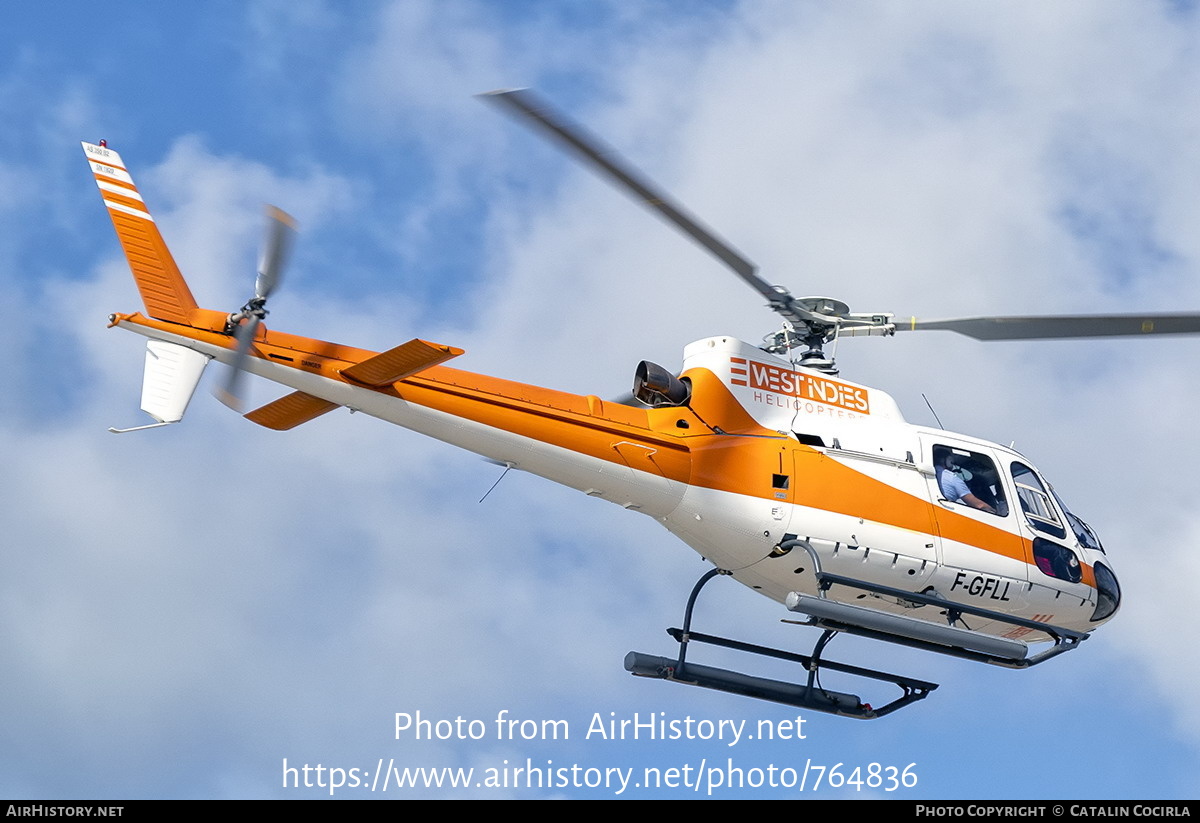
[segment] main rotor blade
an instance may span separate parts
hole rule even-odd
[[[980,340],[1024,340],[1179,334],[1200,334],[1200,314],[1153,314],[1046,316],[982,317],[924,321],[913,317],[906,321],[896,318],[895,331],[926,330],[948,330]]]
[[[646,206],[654,210],[702,246],[775,305],[780,300],[780,291],[756,274],[757,267],[668,196],[652,182],[624,160],[615,150],[604,146],[600,140],[581,127],[572,123],[528,89],[492,91],[478,96],[526,120],[591,164],[604,176],[625,189]]]
[[[214,395],[224,404],[235,411],[241,412],[244,406],[241,394],[242,377],[249,348],[254,338],[260,321],[259,317],[252,315],[249,319],[238,325],[234,332],[234,337],[238,344],[233,361],[231,362],[227,378],[224,385],[214,390]]]
[[[289,214],[274,206],[269,205],[265,207],[267,221],[266,236],[259,263],[255,289],[256,297],[264,299],[277,287],[282,278],[282,273],[288,261],[296,232],[296,221]]]

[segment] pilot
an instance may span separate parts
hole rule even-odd
[[[955,465],[957,460],[954,454],[948,449],[941,449],[937,465],[937,478],[940,491],[944,498],[952,502],[964,504],[973,508],[993,514],[1000,514],[997,510],[972,492],[959,472],[959,468]]]

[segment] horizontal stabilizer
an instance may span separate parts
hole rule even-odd
[[[119,154],[106,146],[82,143],[102,197],[110,215],[148,313],[151,317],[177,323],[188,323],[197,304],[166,245],[153,218],[148,211]]]
[[[340,370],[343,376],[362,384],[378,387],[389,385],[464,353],[462,349],[440,345],[417,339],[376,355],[350,367]]]
[[[246,419],[273,430],[285,431],[316,418],[338,407],[338,404],[322,399],[300,391],[296,391],[244,415]]]

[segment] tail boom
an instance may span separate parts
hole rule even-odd
[[[395,369],[419,347],[431,357],[457,354],[459,350],[418,341],[399,347],[407,357],[389,357],[390,352],[379,353],[260,328],[246,361],[246,370],[296,391],[247,415],[253,422],[282,431],[342,406],[373,416],[624,505],[661,516],[674,508],[691,467],[687,439],[676,435],[675,416],[687,416],[696,430],[702,425],[687,410],[645,410],[432,364],[393,382],[372,386],[354,376],[366,376],[354,368],[364,362]],[[227,363],[234,357],[234,343],[230,335],[134,315],[114,315],[112,324],[151,338],[185,346]],[[564,459],[567,451],[593,460]]]

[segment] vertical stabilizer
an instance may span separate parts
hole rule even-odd
[[[180,345],[156,340],[148,340],[146,358],[142,393],[141,408],[161,423],[173,423],[181,420],[192,397],[209,358],[201,353]]]
[[[187,324],[197,304],[173,259],[155,223],[117,152],[104,146],[84,143],[83,148],[90,162],[94,176],[125,253],[148,314],[156,319]]]

